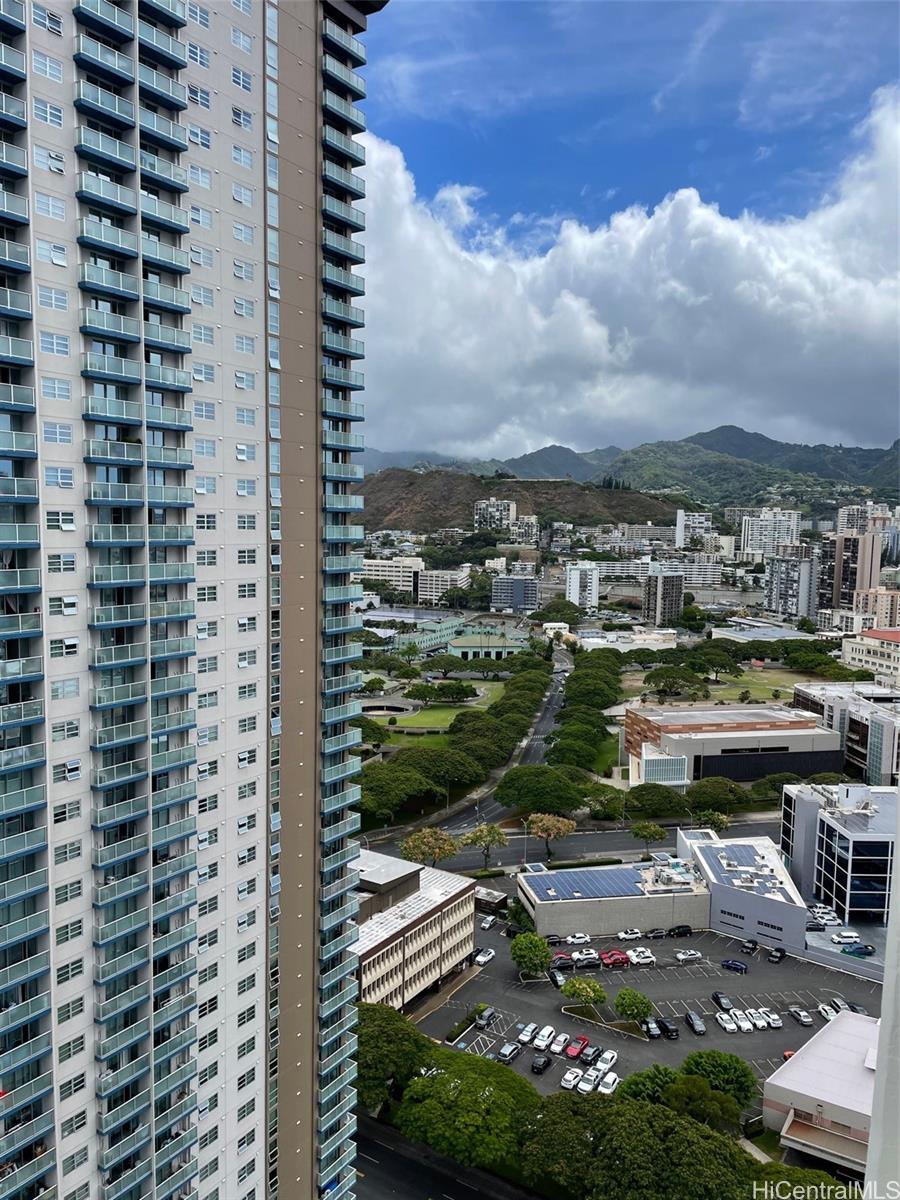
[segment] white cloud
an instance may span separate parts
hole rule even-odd
[[[897,172],[898,92],[886,88],[875,95],[870,115],[858,131],[858,154],[845,164],[830,193],[805,217],[771,222],[749,213],[730,219],[688,187],[667,196],[651,211],[630,207],[595,229],[564,219],[549,244],[520,243],[515,225],[505,228],[477,213],[478,189],[444,186],[431,203],[419,197],[399,148],[368,137],[367,396],[368,442],[382,449],[431,449],[452,453],[505,456],[557,440],[581,448],[681,436],[725,422],[796,440],[884,443],[895,435],[897,386]]]

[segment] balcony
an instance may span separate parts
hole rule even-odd
[[[366,128],[366,117],[362,110],[326,88],[323,94],[322,101],[323,112],[340,118],[356,132],[364,132]]]
[[[102,464],[140,466],[144,458],[143,447],[140,443],[97,439],[85,439],[84,444],[83,457],[86,462]],[[92,357],[102,358],[107,357],[102,355],[96,355]],[[128,360],[115,360],[121,362]]]
[[[194,836],[197,831],[197,820],[195,816],[189,816],[154,828],[152,834],[152,848],[156,850],[173,842]],[[192,761],[196,758],[196,747],[185,747],[180,749],[193,751],[193,760],[189,754],[184,756],[185,760]],[[185,762],[175,761],[172,765],[176,767],[184,766]],[[180,751],[168,751],[170,755]],[[154,948],[154,954],[158,953]]]
[[[41,591],[41,577],[39,568],[0,570],[0,595],[21,594]]]
[[[192,307],[189,293],[185,290],[148,280],[143,280],[143,294],[144,302],[155,308],[186,314],[192,312]]]
[[[140,384],[141,379],[141,365],[139,360],[132,360],[121,356],[86,352],[81,355],[81,373],[83,377],[128,385]]]
[[[152,1101],[150,1089],[146,1089],[136,1095],[104,1113],[98,1113],[96,1119],[98,1131],[102,1134],[107,1134],[126,1121],[137,1115],[149,1107]]]
[[[168,1200],[176,1192],[187,1184],[199,1171],[199,1163],[196,1156],[192,1160],[162,1180],[157,1179],[154,1195],[157,1200]],[[192,1131],[196,1140],[196,1131]],[[110,1200],[105,1195],[103,1200]]]
[[[78,286],[83,290],[106,297],[137,301],[140,296],[140,281],[136,274],[117,271],[90,263],[82,263],[79,267],[79,277]]]
[[[148,427],[179,430],[185,431],[193,429],[193,415],[190,410],[168,406],[147,404],[145,408],[145,421]],[[187,332],[164,326],[151,326],[151,328],[163,331],[168,330],[180,340],[188,337]],[[166,337],[164,331],[161,335],[161,340]]]
[[[135,124],[135,113],[134,104],[129,100],[109,90],[81,79],[76,81],[74,104],[75,108],[89,116],[95,116],[108,123],[117,125],[122,128],[133,128]]]
[[[17,82],[25,81],[27,74],[26,59],[24,53],[6,44],[0,44],[0,78],[8,81]]]
[[[46,761],[46,745],[42,742],[36,742],[0,750],[0,774],[7,774],[34,769],[43,765]]]
[[[359,716],[362,710],[360,702],[356,701],[352,701],[345,704],[331,707],[324,709],[322,713],[322,724],[327,725],[334,724],[348,720],[353,717]]]
[[[24,101],[17,97],[4,92],[0,97],[0,127],[16,131],[26,128],[27,124],[27,110]]]
[[[147,504],[166,507],[192,507],[195,503],[195,496],[192,488],[169,485],[147,485]]]
[[[139,743],[146,740],[148,728],[146,720],[115,724],[92,729],[91,734],[91,749],[99,751]],[[140,797],[122,802],[126,806],[132,807],[144,817],[149,812],[147,797]],[[102,814],[113,820],[113,813],[106,814],[106,810],[98,810],[98,815]],[[123,817],[119,820],[127,819]]]
[[[323,847],[332,844],[340,838],[351,835],[359,830],[361,821],[360,813],[354,813],[346,818],[327,826],[323,826],[319,833]],[[321,930],[326,931],[342,921],[353,916],[356,910],[352,905],[348,905],[337,912],[321,918]]]
[[[138,932],[143,929],[148,927],[150,923],[150,908],[145,907],[103,924],[95,923],[93,933],[93,942],[95,946],[100,946]]]
[[[76,197],[97,207],[119,214],[134,215],[137,211],[137,193],[132,189],[87,172],[80,172],[76,178]]]
[[[352,390],[362,390],[365,385],[365,378],[362,372],[357,371],[337,366],[324,362],[321,367],[321,376],[324,383],[331,386],[336,386]]]
[[[151,757],[151,770],[154,775],[173,770],[183,769],[195,763],[197,759],[197,747],[191,743],[183,746],[155,753]],[[154,849],[166,840],[167,835],[163,829],[154,829],[153,834],[153,843]],[[185,831],[174,830],[175,836],[186,836]],[[193,821],[194,817],[186,820]],[[187,830],[186,824],[183,830]]]
[[[322,173],[324,181],[333,185],[357,199],[363,198],[366,193],[366,184],[362,177],[326,159],[322,164]]]
[[[198,1103],[196,1094],[188,1093],[185,1098],[172,1104],[162,1111],[156,1111],[154,1118],[154,1129],[158,1134],[177,1122],[189,1116],[196,1111]]]
[[[352,274],[352,273],[327,262],[322,263],[322,281],[327,286],[331,286],[355,295],[363,295],[365,291],[365,282],[362,276]]]
[[[45,992],[21,1003],[14,1004],[0,1013],[0,1032],[5,1033],[36,1020],[48,1014],[51,1010],[50,993]]]
[[[136,1190],[152,1173],[152,1161],[147,1159],[121,1175],[114,1181],[101,1184],[101,1191],[98,1200],[120,1200],[127,1195]]]
[[[75,61],[87,71],[108,79],[117,84],[132,84],[135,76],[134,67],[134,59],[128,55],[115,50],[84,34],[79,34],[76,38],[74,56]]]
[[[358,512],[364,508],[364,497],[360,495],[340,495],[326,494],[322,499],[322,509],[327,512]]]
[[[0,661],[0,684],[19,682],[37,681],[43,678],[43,659],[39,656],[31,656]]]
[[[363,231],[366,226],[365,214],[359,209],[326,194],[322,198],[322,213],[342,223],[349,228],[358,232]],[[359,324],[363,323],[360,318]]]
[[[358,465],[333,461],[327,457],[323,457],[321,472],[323,479],[334,481],[357,481],[363,479],[363,468]]]
[[[365,442],[363,435],[343,432],[330,429],[323,429],[321,437],[323,448],[342,450],[349,452],[358,452],[364,450]]]
[[[139,894],[149,888],[149,871],[139,871],[119,878],[109,874],[106,878],[112,880],[108,883],[93,887],[93,906],[98,907],[103,907]],[[142,948],[140,953],[144,953],[147,948]]]
[[[184,85],[156,70],[144,64],[139,64],[138,73],[141,96],[146,96],[176,111],[183,110],[187,107],[187,91]]]
[[[16,703],[10,703],[0,706],[0,725],[4,729],[27,726],[44,723],[44,702],[40,698]],[[13,813],[44,806],[43,785],[4,794],[0,798],[0,816],[7,816]]]
[[[145,794],[103,807],[93,807],[91,813],[91,826],[95,829],[103,829],[129,821],[145,819],[149,814],[149,797]],[[140,736],[146,737],[147,721],[129,723],[130,727]],[[97,734],[104,733],[112,729],[122,729],[126,726],[112,726],[92,732],[92,743]]]
[[[188,145],[187,130],[177,122],[141,107],[139,113],[139,125],[141,137],[155,144],[174,151],[178,153],[186,151]]]
[[[197,1075],[197,1065],[195,1060],[174,1069],[165,1075],[161,1075],[156,1081],[154,1089],[154,1096],[157,1103],[163,1098],[177,1088],[187,1085]],[[196,960],[194,960],[194,969],[196,972]]]
[[[46,1173],[56,1169],[56,1151],[52,1148],[18,1167],[13,1174],[6,1176],[0,1183],[0,1200],[18,1200],[24,1189],[38,1182]],[[56,1200],[56,1188],[42,1188],[28,1193],[35,1197],[43,1197],[43,1200]]]
[[[151,1141],[153,1134],[149,1123],[145,1123],[134,1131],[108,1147],[99,1151],[98,1158],[98,1163],[101,1170],[108,1171],[129,1155],[134,1154]]]
[[[129,706],[143,703],[147,700],[148,685],[146,680],[135,682],[91,689],[89,707],[93,710],[100,710],[120,706]]]
[[[130,667],[142,665],[147,662],[147,647],[145,642],[136,642],[119,645],[101,646],[90,649],[90,668],[95,669],[108,669]]]
[[[196,568],[192,561],[180,562],[154,563],[149,564],[149,583],[181,583],[194,582],[196,578]]]
[[[334,398],[324,394],[321,399],[321,411],[323,416],[351,421],[364,419],[365,413],[365,405],[358,402]]]
[[[181,875],[189,874],[196,868],[197,858],[196,851],[192,851],[173,858],[163,859],[154,867],[153,874],[154,883],[157,884],[169,879],[176,878]],[[160,990],[157,986],[159,977],[154,979],[154,990]]]
[[[321,779],[323,784],[331,785],[360,774],[361,768],[361,761],[355,756],[351,756],[342,762],[321,769]],[[328,814],[345,809],[358,798],[352,788],[348,790],[326,798],[322,802],[322,812]]]
[[[37,503],[37,480],[32,478],[8,477],[0,477],[0,504],[7,505],[11,504],[26,505],[32,505]]]
[[[148,1037],[150,1033],[150,1023],[149,1018],[145,1018],[108,1037],[95,1042],[94,1057],[102,1061],[108,1059]]]
[[[42,613],[0,614],[0,639],[4,639],[39,636],[42,628]]]
[[[39,538],[40,534],[39,527],[35,524],[25,524],[3,523],[0,527],[0,548],[38,548],[40,544]],[[23,454],[18,457],[25,457]]]
[[[147,580],[147,566],[140,564],[102,564],[91,567],[88,586],[93,588],[104,587],[141,587],[145,585]]]
[[[196,679],[194,673],[182,673],[175,675],[169,675],[151,680],[151,699],[157,699],[184,694],[196,690]]]
[[[190,227],[189,218],[186,209],[154,197],[141,195],[141,216],[143,224],[180,233],[187,233]]]
[[[365,262],[365,249],[363,244],[352,239],[327,229],[322,232],[322,243],[325,251],[356,264],[361,264]]]
[[[148,151],[141,150],[139,159],[142,178],[145,177],[150,181],[170,190],[183,192],[188,190],[188,183],[187,172],[181,167],[174,163]]]
[[[145,502],[145,490],[142,484],[130,484],[91,482],[86,485],[85,500],[86,504],[97,506],[135,507],[142,506]]]
[[[0,242],[0,268],[13,272],[22,273],[27,273],[31,271],[30,260],[30,250],[26,244],[3,238]]]
[[[7,33],[15,35],[25,32],[27,27],[25,7],[21,0],[0,0],[0,29]]]
[[[322,128],[322,140],[324,145],[342,155],[356,165],[364,165],[366,161],[366,154],[364,146],[360,143],[326,124]]]
[[[148,777],[148,759],[144,757],[113,765],[94,769],[91,773],[91,787],[100,790],[136,782]],[[109,846],[95,852],[94,866],[103,866],[132,857],[145,851],[146,845],[142,849],[136,845],[128,849],[124,842],[117,846]],[[146,834],[139,837],[128,840],[136,844],[142,840],[146,843]]]
[[[13,946],[40,936],[46,933],[50,928],[49,910],[35,912],[15,920],[7,921],[0,927],[0,946],[4,951]]]
[[[148,58],[165,66],[178,70],[183,69],[187,62],[187,51],[185,45],[142,20],[138,21],[138,35],[140,51]]]
[[[79,22],[105,37],[117,42],[126,42],[134,39],[134,19],[126,10],[117,7],[105,0],[76,0],[74,7],[74,14]]]
[[[366,98],[366,88],[365,83],[361,76],[343,65],[327,53],[322,59],[322,73],[325,80],[333,82],[350,92],[354,99],[360,100]]]
[[[196,922],[189,921],[165,934],[153,936],[152,949],[154,959],[173,952],[195,940],[197,936]]]
[[[6,430],[0,430],[0,455],[5,457],[24,458],[29,459],[36,458],[37,454],[35,434]]]
[[[78,220],[77,240],[79,244],[101,249],[116,257],[134,258],[138,255],[137,238],[135,234],[103,221],[96,217],[85,217]]]
[[[89,610],[88,619],[88,626],[92,628],[114,628],[134,626],[143,624],[146,620],[147,608],[145,604],[124,604],[122,605],[110,605],[95,607]],[[113,486],[129,486],[127,485],[109,485]]]
[[[354,61],[355,65],[363,65],[367,62],[365,48],[361,42],[329,19],[325,19],[323,26],[322,33],[324,41],[344,53]]]
[[[344,574],[348,572],[361,572],[364,560],[361,555],[331,555],[324,558],[322,562],[322,568],[325,573]],[[327,654],[322,661],[328,661]]]
[[[5,287],[0,289],[0,316],[23,320],[31,320],[33,311],[31,293]],[[0,395],[0,408],[10,411],[34,411],[34,388],[17,385],[5,384]],[[3,399],[4,394],[12,397],[19,389],[24,396],[30,394],[31,400],[28,408],[11,408],[9,402],[5,403]]]
[[[347,983],[328,998],[323,997],[319,1005],[319,1017],[323,1020],[347,1004],[355,1001],[358,994],[358,980],[350,979]],[[334,1087],[340,1080],[336,1080],[331,1084],[320,1090],[320,1102],[325,1102],[330,1096],[341,1090],[342,1082],[339,1087]],[[352,1083],[355,1078],[355,1069],[351,1069],[338,1079],[346,1078],[346,1082]]]
[[[358,614],[354,613],[338,617],[327,617],[324,624],[324,632],[328,635],[333,635],[352,632],[363,627],[363,621],[362,614]]]
[[[365,354],[365,344],[360,340],[343,335],[329,328],[323,328],[322,333],[322,346],[323,350],[350,358],[363,358]]]
[[[177,368],[155,364],[145,364],[145,382],[147,386],[173,391],[188,392],[192,390],[192,384],[190,372]]]
[[[327,295],[322,297],[321,308],[322,315],[327,318],[332,318],[352,327],[362,327],[365,323],[365,317],[364,310],[333,298]]]
[[[145,541],[144,526],[140,524],[88,524],[85,531],[85,540],[87,545],[96,546],[136,547],[143,546]]]
[[[196,887],[190,886],[177,891],[153,904],[152,918],[155,923],[176,913],[184,911],[197,903],[197,892]],[[174,999],[160,1006],[159,1012],[163,1008],[168,1008],[170,1020]],[[196,1003],[196,997],[192,995],[193,1002]]]
[[[141,1056],[114,1072],[107,1071],[99,1074],[97,1081],[97,1093],[102,1099],[122,1089],[145,1073],[150,1070],[150,1053]],[[145,959],[135,965],[143,965]],[[108,967],[113,964],[103,964]]]
[[[162,242],[144,232],[141,237],[141,251],[144,261],[160,267],[174,273],[186,273],[190,271],[190,262],[188,252],[174,245]]]
[[[190,1127],[182,1131],[172,1130],[167,1136],[159,1140],[156,1151],[156,1159],[157,1169],[177,1156],[188,1151],[197,1140],[198,1134],[196,1129]]]
[[[77,126],[75,133],[75,149],[77,154],[87,160],[123,173],[131,172],[136,169],[136,153],[133,147],[120,140],[86,126]]]
[[[196,799],[197,786],[195,781],[190,780],[183,783],[177,784],[152,792],[152,807],[154,813],[161,811],[178,804],[189,803]]]
[[[194,526],[185,524],[169,524],[165,525],[152,525],[148,526],[149,544],[160,546],[164,545],[185,546],[194,545]]]
[[[29,211],[28,200],[26,196],[17,194],[0,187],[0,218],[7,223],[19,225],[29,224]],[[0,173],[6,172],[11,175],[10,164],[16,159],[9,152],[18,148],[9,146],[5,143],[0,143]]]
[[[92,308],[81,308],[80,313],[80,328],[83,333],[103,337],[108,336],[128,342],[139,342],[141,337],[141,323],[138,319],[105,312]],[[128,402],[120,401],[116,402],[106,400],[107,404],[116,403],[123,406]]]

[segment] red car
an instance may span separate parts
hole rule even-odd
[[[573,1038],[565,1050],[565,1056],[573,1060],[578,1059],[581,1054],[590,1043],[590,1039],[586,1036],[580,1035]]]
[[[613,949],[604,951],[600,953],[600,960],[603,966],[610,968],[625,967],[629,966],[629,960],[626,953],[617,949]]]

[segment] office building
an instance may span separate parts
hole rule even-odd
[[[502,575],[492,579],[491,609],[497,611],[510,610],[515,613],[530,613],[538,609],[538,582],[534,576],[518,575]]]
[[[830,534],[823,537],[820,549],[820,566],[818,607],[824,609],[853,609],[854,592],[878,588],[882,553],[882,544],[880,534],[874,532],[866,534]]]
[[[476,501],[474,505],[474,530],[508,530],[517,517],[517,502],[490,497],[484,500]]]
[[[900,589],[877,586],[871,588],[855,590],[853,596],[853,611],[873,617],[873,628],[879,629],[900,627]]]
[[[642,593],[642,621],[654,626],[669,627],[678,623],[681,617],[684,605],[685,573],[679,569],[668,569],[657,563],[652,563],[643,584]]]
[[[694,537],[701,540],[712,532],[712,514],[708,512],[688,512],[679,508],[676,513],[676,521],[674,545],[676,549],[682,549],[690,545]]]
[[[363,558],[359,578],[388,585],[391,589],[408,593],[415,598],[418,593],[418,582],[420,575],[425,569],[424,560],[416,556],[400,556],[393,558]]]
[[[523,636],[493,633],[485,629],[470,633],[463,633],[448,642],[447,653],[458,657],[465,661],[472,661],[480,659],[488,659],[499,661],[523,651],[527,646],[527,641]]]
[[[474,948],[475,883],[469,878],[363,849],[354,865],[358,872],[360,1000],[370,1003],[379,1003],[402,1009],[429,987],[433,987],[466,963]]]
[[[786,785],[783,792],[781,850],[794,882],[806,900],[816,899],[832,906],[844,923],[854,928],[867,922],[886,923],[890,905],[893,858],[897,835],[898,789],[854,784],[825,785],[797,783]]]
[[[351,613],[360,497],[350,494],[358,436],[362,310],[360,180],[364,49],[357,37],[380,0],[303,4],[80,0],[51,7],[0,4],[3,151],[0,429],[2,704],[0,1071],[4,1135],[2,1196],[109,1200],[350,1196],[354,1185],[354,922],[355,757],[347,756],[359,646],[345,639],[362,621]]]
[[[863,632],[856,636],[844,638],[841,649],[841,657],[844,664],[853,669],[869,671],[877,678],[884,678],[890,683],[900,683],[900,628],[892,629],[875,629]]]
[[[845,770],[874,786],[900,784],[900,688],[883,686],[873,683],[810,683],[795,686],[793,696],[794,708],[813,713],[823,727],[839,732],[845,757]]]
[[[752,559],[774,554],[778,545],[800,543],[800,512],[796,510],[785,510],[777,508],[762,508],[756,513],[744,515],[741,522],[741,552],[743,557]]]
[[[750,782],[770,774],[788,771],[803,776],[825,771],[840,771],[843,759],[839,734],[820,728],[813,717],[775,705],[765,706],[736,705],[701,708],[630,708],[626,710],[624,744],[629,760],[631,783],[658,782],[681,789],[695,781],[711,776],[722,776],[741,782]]]
[[[419,572],[416,599],[421,605],[434,605],[440,603],[445,592],[451,589],[467,590],[471,585],[471,564],[462,564],[461,567],[443,570],[430,570]]]
[[[818,597],[818,560],[814,558],[802,558],[775,556],[766,559],[766,574],[764,588],[764,609],[780,616],[798,619],[802,617],[815,617]]]

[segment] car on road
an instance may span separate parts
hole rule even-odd
[[[840,953],[854,957],[861,958],[871,957],[877,953],[875,946],[870,944],[857,943],[852,945],[842,946]]]
[[[629,960],[626,952],[616,949],[602,951],[600,954],[600,960],[603,966],[609,968],[623,968],[629,965]]]
[[[782,1028],[783,1022],[780,1014],[767,1007],[763,1007],[758,1010],[761,1015],[765,1019],[766,1023],[769,1028],[778,1029]]]
[[[716,990],[710,996],[719,1009],[726,1012],[733,1009],[733,1002],[724,992]]]
[[[836,945],[855,944],[862,941],[858,933],[852,930],[842,930],[839,932],[831,935],[831,942]]]
[[[475,958],[476,965],[484,966],[491,962],[494,957],[496,952],[491,948],[487,948],[482,950]]]
[[[556,1030],[551,1025],[545,1025],[537,1034],[532,1043],[533,1048],[537,1051],[543,1051],[547,1049],[556,1036]]]
[[[836,1018],[837,1012],[832,1006],[826,1003],[822,1003],[817,1006],[817,1011],[824,1021],[830,1022]]]
[[[746,1016],[757,1030],[765,1030],[769,1028],[768,1021],[758,1009],[746,1009]]]
[[[560,935],[551,933],[543,936],[548,946],[556,946],[560,945],[562,940]]]
[[[618,1055],[617,1051],[611,1049],[603,1052],[597,1064],[598,1068],[600,1068],[605,1072],[607,1072],[616,1065],[618,1059]]]
[[[480,928],[483,930],[490,930],[495,925],[497,920],[496,916],[488,915],[481,921]]]
[[[579,1061],[586,1066],[593,1066],[600,1057],[602,1053],[602,1048],[597,1045],[589,1045],[581,1052]]]
[[[767,955],[767,962],[775,964],[776,963],[780,963],[786,956],[786,950],[782,947],[775,947],[770,950]]]
[[[640,930],[635,928],[630,928],[618,932],[616,936],[618,940],[622,941],[637,940],[642,936]]]
[[[648,1037],[653,1040],[661,1038],[662,1033],[656,1020],[652,1017],[648,1017],[641,1022],[641,1026]]]
[[[746,974],[749,968],[742,960],[734,959],[724,959],[721,964],[724,969],[740,974]]]
[[[731,1016],[738,1028],[743,1033],[749,1033],[753,1032],[754,1026],[743,1010],[737,1009],[732,1009]]]
[[[651,966],[656,964],[656,958],[654,954],[645,947],[636,947],[626,951],[627,957],[632,964],[637,966],[644,965]]]
[[[869,1015],[867,1010],[864,1006],[857,1004],[851,1003],[849,1006],[851,1011],[863,1015]]]
[[[533,1022],[526,1025],[518,1035],[518,1042],[523,1045],[528,1045],[533,1039],[539,1031],[539,1026]]]
[[[553,1060],[549,1054],[541,1052],[534,1055],[530,1067],[531,1072],[535,1074],[543,1074],[550,1066]]]
[[[715,1020],[724,1031],[728,1033],[737,1033],[738,1027],[728,1012],[721,1011],[716,1013]]]
[[[567,936],[565,940],[568,945],[580,946],[589,944],[591,939],[585,932],[577,932]]]
[[[694,962],[702,960],[703,954],[697,950],[690,949],[678,951],[675,956],[677,961],[680,963]]]
[[[498,1060],[502,1063],[509,1064],[518,1056],[523,1047],[516,1042],[505,1042],[498,1053]]]
[[[575,966],[572,956],[566,953],[556,953],[551,960],[551,967],[558,970],[573,970]]]
[[[583,950],[575,950],[572,954],[572,959],[576,966],[581,967],[585,967],[599,964],[600,960],[598,951],[591,949],[585,949]]]
[[[758,940],[750,938],[743,941],[740,948],[742,952],[749,954],[755,954],[759,947]]]
[[[549,1046],[551,1053],[556,1054],[562,1054],[571,1040],[568,1034],[561,1032],[554,1037]]]
[[[684,1016],[685,1022],[695,1035],[701,1036],[706,1033],[706,1026],[701,1016],[693,1010],[688,1010]]]
[[[595,1089],[598,1094],[609,1096],[613,1094],[618,1086],[621,1078],[614,1072],[609,1072],[601,1081]]]
[[[583,1070],[579,1068],[570,1068],[565,1072],[560,1081],[560,1087],[566,1090],[574,1090],[584,1074]]]
[[[569,1043],[565,1049],[565,1056],[570,1059],[574,1060],[578,1059],[582,1052],[587,1048],[590,1043],[589,1037],[585,1035],[576,1035]]]
[[[693,930],[691,926],[686,924],[677,924],[667,930],[667,937],[678,937],[693,936]]]
[[[576,1086],[576,1090],[583,1095],[587,1095],[594,1089],[604,1076],[604,1072],[596,1067],[592,1067],[586,1071]]]
[[[837,1011],[849,1011],[850,1006],[842,997],[834,996],[831,1000],[832,1007]]]
[[[669,1019],[660,1017],[657,1021],[660,1030],[665,1038],[669,1040],[677,1040],[679,1037],[679,1030],[675,1023]]]
[[[644,938],[652,940],[664,939],[666,936],[666,930],[662,928],[654,928],[644,933]]]
[[[565,982],[566,982],[565,977],[559,969],[552,967],[548,969],[547,975],[550,981],[557,989],[561,989]]]
[[[802,1026],[809,1026],[813,1025],[813,1021],[809,1013],[804,1009],[798,1006],[789,1006],[787,1012],[796,1022]]]

